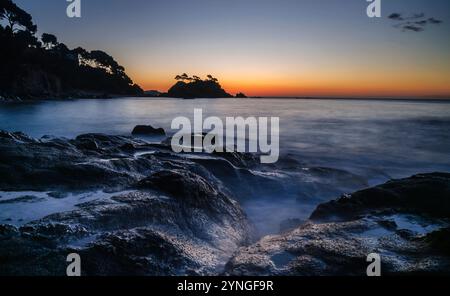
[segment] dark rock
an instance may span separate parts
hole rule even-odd
[[[138,188],[153,188],[169,194],[182,202],[192,206],[203,208],[211,206],[210,199],[211,197],[220,198],[223,202],[227,198],[214,189],[206,180],[199,176],[186,171],[176,170],[166,171],[168,170],[158,172],[138,183]]]
[[[59,212],[21,226],[0,225],[0,275],[65,275],[67,253],[77,252],[83,257],[83,275],[212,275],[222,273],[233,275],[364,275],[367,267],[366,256],[373,252],[381,254],[384,274],[449,274],[448,236],[449,218],[449,174],[439,173],[415,176],[357,192],[339,200],[320,205],[307,223],[297,226],[302,221],[294,220],[285,223],[287,233],[265,237],[252,246],[254,230],[238,203],[230,197],[232,192],[241,199],[277,194],[281,196],[285,189],[295,193],[298,186],[312,198],[324,198],[316,195],[318,188],[308,185],[310,177],[322,179],[330,194],[336,190],[333,180],[337,179],[346,186],[363,188],[365,180],[349,173],[326,168],[304,170],[301,163],[279,164],[290,168],[285,171],[276,166],[262,166],[251,155],[235,153],[220,153],[192,155],[173,153],[168,144],[152,144],[137,138],[96,134],[86,134],[73,139],[47,137],[37,140],[19,133],[0,132],[0,188],[5,191],[36,191],[51,192],[49,198],[71,198],[70,192],[91,191],[93,195],[89,202],[79,204],[67,212]],[[109,197],[95,192],[99,189],[110,193],[122,191]],[[285,183],[280,183],[274,175],[282,174]],[[33,202],[32,197],[19,202]],[[15,216],[12,221],[22,221]]]
[[[169,89],[167,94],[162,94],[162,96],[177,98],[193,99],[194,98],[231,98],[232,96],[225,91],[217,81],[211,80],[198,80],[191,82],[187,83],[182,81],[179,81],[173,86]]]
[[[281,233],[294,230],[296,228],[303,224],[306,221],[303,221],[299,219],[291,218],[293,219],[288,219],[281,222],[280,225],[280,231]]]
[[[437,275],[450,274],[449,231],[450,220],[447,214],[449,197],[449,174],[436,173],[420,175],[401,180],[394,180],[383,185],[357,192],[348,197],[320,205],[312,216],[316,222],[310,221],[288,233],[266,237],[250,247],[244,247],[227,263],[225,271],[225,275],[354,275],[365,276],[368,264],[365,260],[370,253],[379,253],[382,261],[382,275]],[[407,223],[399,231],[394,220],[400,214],[407,214],[412,223],[409,229]],[[427,228],[418,230],[416,225],[426,224]],[[391,207],[395,211],[388,211]],[[315,223],[319,220],[323,223]],[[425,231],[425,234],[417,231]]]
[[[435,249],[439,252],[445,253],[446,255],[450,256],[450,227],[447,227],[427,234],[422,240],[427,243],[434,249]]]
[[[190,136],[190,147],[193,149],[195,146],[196,140],[201,142],[202,145],[205,138],[208,134],[209,133],[202,133],[195,133],[187,134],[183,135],[183,138],[181,138],[179,143],[175,143],[178,145],[184,146],[188,146],[189,144],[183,140],[186,138],[189,139]],[[171,146],[172,144],[173,137],[168,137],[162,141],[163,144]],[[215,145],[215,139],[214,137],[211,144]]]
[[[79,205],[77,210],[64,213],[58,213],[28,224],[19,229],[3,227],[12,239],[0,240],[0,259],[5,258],[0,274],[14,274],[37,275],[43,274],[64,275],[65,257],[60,261],[30,261],[22,270],[18,264],[24,259],[18,259],[21,255],[25,258],[29,258],[28,254],[21,254],[32,248],[35,256],[44,257],[70,253],[74,251],[83,257],[83,275],[166,275],[209,274],[219,273],[226,261],[239,246],[249,243],[252,231],[243,212],[237,204],[231,200],[223,201],[224,196],[209,195],[210,203],[216,212],[206,209],[180,202],[182,199],[169,198],[149,192],[140,192],[136,191],[115,196],[111,199],[95,201]],[[10,252],[15,248],[14,257]],[[35,269],[29,270],[34,263]]]
[[[9,239],[10,239],[15,236],[19,235],[19,231],[18,230],[15,226],[9,225],[5,224],[7,225],[0,225],[0,240]]]
[[[154,168],[158,168],[158,161],[149,159],[148,157],[136,158],[130,147],[139,146],[144,147],[148,144],[136,139],[119,136],[110,136],[98,134],[92,134],[82,135],[73,140],[46,137],[40,140],[31,139],[21,134],[10,134],[3,131],[0,138],[0,187],[4,190],[23,191],[27,190],[46,191],[79,190],[102,189],[123,189],[143,178]],[[14,170],[14,174],[9,173]]]
[[[16,132],[12,133],[1,130],[0,131],[0,138],[13,140],[16,141],[20,142],[27,143],[35,142],[35,140],[21,132]]]
[[[99,147],[95,140],[89,139],[81,139],[80,141],[76,143],[76,147],[79,149],[84,150],[93,150],[95,151],[99,150]]]
[[[96,134],[86,134],[71,140],[47,137],[40,140],[25,142],[9,137],[0,138],[0,187],[15,190],[36,190],[51,191],[49,197],[64,198],[66,190],[72,188],[78,191],[100,189],[111,191],[132,188],[137,184],[140,191],[127,192],[76,205],[75,210],[53,214],[18,228],[2,225],[0,229],[0,247],[1,275],[65,275],[67,253],[78,252],[84,260],[83,275],[158,275],[217,274],[238,247],[251,243],[253,230],[240,206],[219,189],[211,176],[203,167],[173,154],[167,146],[150,145],[144,141],[127,137]],[[134,154],[138,151],[151,151],[151,154]],[[95,146],[84,145],[96,142]]]
[[[132,230],[106,234],[86,249],[81,250],[80,254],[86,263],[83,268],[86,275],[118,275],[127,276],[131,274],[143,276],[150,275],[186,275],[192,273],[196,275],[201,275],[205,266],[204,262],[211,264],[211,254],[199,245],[194,245],[187,239],[177,235],[171,235],[164,232],[153,230],[149,228],[137,228]],[[214,271],[206,269],[209,273]],[[193,247],[199,248],[195,251]],[[201,258],[202,255],[207,258]]]
[[[50,198],[51,197],[58,199],[62,199],[67,197],[68,195],[68,193],[67,192],[63,192],[53,191],[55,192],[50,192],[47,194]]]
[[[126,189],[155,172],[172,168],[193,171],[213,180],[214,176],[221,178],[233,186],[239,185],[239,189],[246,190],[250,187],[259,188],[253,184],[244,184],[242,178],[238,175],[244,175],[255,179],[255,184],[262,183],[275,189],[281,187],[271,180],[252,174],[248,169],[259,164],[255,156],[249,154],[235,153],[221,153],[207,154],[208,158],[192,158],[188,160],[181,154],[174,153],[168,144],[150,144],[140,139],[129,137],[98,134],[85,134],[72,139],[45,137],[39,140],[31,139],[20,133],[20,141],[18,141],[19,134],[12,135],[4,131],[0,140],[0,189],[12,191],[48,191],[63,192],[67,190],[76,191],[82,191],[100,189],[110,192]],[[245,169],[239,172],[237,168]],[[240,195],[245,197],[245,191]],[[9,173],[14,170],[14,174]]]
[[[19,229],[22,235],[30,237],[34,240],[47,240],[55,242],[58,241],[62,241],[68,237],[75,238],[81,237],[85,236],[88,232],[86,228],[80,225],[75,224],[71,225],[70,224],[49,222],[50,223],[31,223],[22,227]]]
[[[44,200],[44,198],[40,198],[35,196],[28,195],[26,196],[22,196],[15,198],[4,200],[0,200],[0,204],[5,204],[22,203],[33,203],[38,202]]]
[[[139,125],[135,127],[132,132],[133,135],[155,135],[162,136],[166,135],[164,129],[160,128],[155,128],[149,125]]]
[[[242,168],[250,168],[259,165],[259,159],[260,158],[255,155],[250,153],[230,152],[214,152],[213,155],[221,157],[227,160],[232,164],[235,166]]]
[[[381,226],[389,230],[396,230],[397,228],[397,223],[396,225],[395,221],[387,220],[381,220],[377,222],[381,225],[379,226]]]
[[[345,196],[337,200],[320,205],[311,216],[311,220],[321,220],[340,219],[349,220],[361,215],[388,210],[393,210],[411,213],[418,213],[443,218],[450,217],[450,174],[446,173],[427,174],[417,175],[410,178],[399,180],[394,180],[382,185],[356,192],[349,196]]]

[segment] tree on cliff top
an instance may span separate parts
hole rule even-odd
[[[218,79],[213,77],[212,75],[207,75],[207,79],[203,80],[198,76],[193,76],[191,77],[185,73],[175,76],[175,78],[178,82],[168,90],[168,93],[161,95],[163,96],[185,98],[227,98],[232,96],[225,91],[219,83]]]
[[[174,80],[186,82],[186,81],[189,82],[190,82],[194,79],[190,77],[189,76],[189,75],[185,73],[184,73],[180,75],[178,75],[174,78],[176,79]]]
[[[28,31],[34,34],[37,30],[37,26],[32,22],[32,16],[25,11],[20,8],[14,3],[10,0],[0,0],[0,20],[5,20],[8,24],[7,28],[10,32],[14,32],[17,30],[15,26],[23,27]]]
[[[208,82],[209,81],[213,81],[211,82],[217,83],[218,81],[219,80],[211,75],[207,75]]]
[[[41,39],[45,47],[48,49],[54,48],[57,44],[58,45],[57,37],[54,35],[46,33],[43,33]]]

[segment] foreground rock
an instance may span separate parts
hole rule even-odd
[[[306,218],[285,220],[280,227],[284,234],[266,237],[253,246],[255,232],[236,199],[245,204],[256,199],[290,196],[303,209],[311,205],[308,215],[315,207],[307,201],[328,200],[328,196],[338,196],[335,192],[366,187],[365,179],[347,172],[330,168],[304,168],[303,164],[285,157],[274,166],[262,166],[254,156],[240,153],[175,154],[167,143],[153,144],[131,137],[88,134],[72,139],[45,137],[36,140],[24,134],[0,131],[0,216],[4,224],[0,226],[0,275],[65,275],[67,254],[75,252],[83,257],[83,275],[205,275],[225,274],[266,275],[364,275],[367,266],[366,256],[373,251],[382,255],[383,272],[389,274],[423,273],[428,274],[449,274],[449,174],[431,174],[393,181],[381,186],[360,191],[339,200],[322,204],[312,214],[310,221],[302,223]],[[273,217],[262,216],[264,224]]]
[[[89,134],[81,135],[73,139],[57,138],[46,136],[40,139],[35,139],[19,132],[13,133],[0,130],[0,189],[4,191],[63,191],[68,190],[83,191],[99,189],[113,192],[130,188],[136,183],[153,173],[166,169],[174,169],[181,168],[187,171],[193,171],[210,181],[215,182],[215,177],[209,172],[212,170],[219,171],[227,164],[230,170],[235,170],[234,164],[241,169],[247,169],[251,161],[245,161],[246,157],[236,153],[230,154],[224,153],[212,155],[208,154],[201,155],[197,154],[187,158],[185,154],[178,154],[173,152],[169,143],[157,144],[151,144],[143,140],[131,137],[106,135],[102,134]]]
[[[335,201],[320,205],[312,215],[310,221],[292,231],[285,234],[265,237],[252,246],[242,248],[227,265],[225,274],[232,275],[365,275],[368,264],[366,260],[368,254],[377,253],[381,255],[383,274],[434,274],[438,275],[450,274],[450,255],[448,246],[450,245],[450,223],[448,214],[450,210],[450,174],[436,173],[437,174],[418,175],[407,179],[391,181],[386,184],[358,192]]]
[[[58,212],[22,225],[14,219],[17,226],[0,224],[0,275],[65,275],[67,264],[65,258],[69,253],[76,252],[83,258],[83,275],[193,275],[218,274],[237,247],[249,244],[252,240],[252,228],[240,206],[218,187],[218,181],[200,165],[179,155],[173,154],[167,145],[151,145],[144,141],[128,137],[93,134],[82,135],[72,140],[48,137],[33,139],[22,133],[11,133],[1,131],[0,136],[0,187],[3,192],[10,191],[32,192],[21,197],[9,199],[0,198],[5,205],[32,203],[33,207],[52,206],[52,199],[61,199],[62,204],[73,202],[66,196],[73,191],[90,192],[91,198],[86,202],[81,201],[70,210]],[[96,190],[116,192],[108,195]],[[35,197],[38,191],[45,191]]]
[[[64,275],[66,266],[65,257],[74,252],[80,254],[83,260],[83,275],[195,275],[216,274],[223,269],[223,265],[237,248],[250,242],[251,227],[248,222],[245,215],[237,203],[219,192],[204,179],[192,173],[186,173],[183,180],[176,180],[189,184],[172,193],[162,194],[158,189],[171,184],[172,180],[168,178],[177,173],[168,171],[152,178],[152,182],[145,182],[146,190],[136,191],[120,194],[109,199],[98,200],[77,205],[76,210],[51,215],[40,220],[29,223],[19,228],[9,225],[0,225],[0,260],[2,264],[0,275]],[[202,188],[193,194],[188,190],[191,188]]]
[[[111,188],[121,189],[138,180],[144,176],[154,164],[150,159],[143,158],[139,160],[131,158],[135,145],[143,144],[136,140],[118,136],[92,135],[82,135],[73,140],[45,137],[39,140],[32,139],[20,133],[11,133],[1,132],[0,137],[0,187],[4,190],[79,190]],[[14,170],[14,174],[9,173]]]
[[[320,205],[314,212],[311,217],[314,220],[351,220],[364,215],[377,213],[390,212],[411,213],[419,215],[424,214],[438,218],[450,218],[450,174],[444,173],[435,173],[431,174],[417,175],[407,179],[391,181],[383,185],[360,191],[353,194],[331,202]]]
[[[281,160],[278,167],[262,166],[257,156],[243,153],[196,153],[192,154],[184,153],[178,154],[173,152],[170,143],[170,138],[160,144],[150,144],[144,140],[131,137],[96,134],[80,135],[74,139],[56,138],[48,136],[38,139],[34,139],[22,133],[12,133],[0,130],[0,190],[9,191],[54,191],[58,192],[103,190],[113,192],[129,189],[135,184],[153,173],[166,169],[182,169],[193,172],[213,183],[239,201],[273,195],[282,196],[295,192],[300,202],[332,198],[343,192],[351,191],[355,188],[361,188],[366,186],[365,180],[351,174],[331,169],[312,169],[304,170],[302,165],[289,160],[286,167]],[[319,181],[324,183],[319,185],[323,191],[319,196],[317,185]],[[343,188],[337,188],[347,183]],[[311,179],[317,180],[312,184]]]

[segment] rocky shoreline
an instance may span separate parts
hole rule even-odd
[[[127,95],[122,95],[106,94],[86,92],[74,92],[76,93],[59,94],[36,96],[29,95],[27,96],[0,96],[0,103],[25,103],[41,101],[49,100],[53,101],[62,100],[89,99],[104,99],[119,98]],[[134,94],[132,96],[140,97]]]
[[[1,221],[0,230],[0,275],[65,275],[67,254],[75,252],[83,259],[82,275],[364,275],[367,267],[366,257],[370,253],[379,253],[382,257],[383,273],[395,275],[418,274],[450,274],[449,244],[450,240],[450,174],[440,173],[419,175],[363,190],[330,202],[325,202],[318,206],[308,221],[290,221],[280,234],[259,237],[252,222],[240,204],[251,196],[248,186],[257,180],[276,191],[281,192],[271,178],[254,172],[259,164],[251,154],[218,154],[195,158],[188,155],[174,154],[166,143],[151,143],[134,137],[93,134],[81,135],[74,139],[47,137],[35,139],[24,134],[0,131],[0,204],[29,203],[30,207],[60,201],[64,204],[69,201],[69,193],[91,192],[93,196],[88,200],[81,200],[68,210],[57,209],[37,219]],[[295,163],[281,161],[278,168],[285,170],[297,170]],[[3,196],[7,192],[29,192],[29,195],[9,199]],[[108,196],[97,197],[94,192],[107,192]],[[319,169],[308,174],[328,173]],[[239,177],[239,183],[229,182]]]
[[[450,214],[450,174],[442,173],[434,173],[415,176],[401,180],[394,180],[382,185],[357,192],[318,206],[311,216],[309,221],[292,231],[279,235],[265,237],[256,244],[240,249],[227,265],[225,274],[230,275],[345,275],[365,276],[367,264],[366,259],[371,252],[381,255],[383,275],[450,275]]]

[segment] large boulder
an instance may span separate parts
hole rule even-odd
[[[264,237],[257,243],[251,246],[241,248],[227,264],[225,274],[232,275],[365,275],[368,264],[366,260],[369,253],[378,253],[381,257],[382,274],[395,275],[422,274],[431,275],[450,274],[450,258],[448,247],[450,241],[449,230],[450,222],[448,213],[450,197],[450,174],[436,173],[419,175],[401,180],[394,180],[383,185],[357,192],[347,197],[320,205],[311,217],[312,220],[289,232],[283,234]]]
[[[253,242],[253,228],[238,203],[231,199],[215,177],[201,165],[173,152],[167,144],[152,144],[136,138],[98,134],[84,134],[73,139],[57,138],[47,136],[40,139],[32,139],[21,133],[0,132],[0,187],[4,191],[13,191],[10,198],[0,197],[0,207],[20,207],[28,203],[44,214],[19,215],[3,221],[17,225],[0,225],[0,275],[65,275],[66,255],[73,252],[79,253],[83,259],[83,275],[159,275],[216,274],[222,271],[225,263],[240,246]],[[49,209],[36,208],[48,206]]]
[[[38,140],[30,138],[20,133],[14,133],[0,132],[0,188],[4,190],[17,191],[36,190],[40,191],[55,190],[91,190],[95,189],[120,190],[128,187],[144,177],[151,172],[153,168],[157,169],[159,162],[148,155],[137,158],[133,155],[140,149],[155,150],[144,142],[135,139],[119,136],[112,136],[97,134],[82,135],[72,140],[62,138],[44,137]]]
[[[199,204],[189,204],[182,202],[183,198],[160,195],[157,190],[134,191],[117,195],[109,199],[104,199],[77,205],[77,209],[67,212],[57,213],[27,224],[19,228],[7,225],[0,226],[0,258],[2,262],[1,275],[64,275],[66,263],[64,256],[74,252],[81,255],[83,275],[194,275],[217,274],[223,269],[225,263],[237,248],[251,242],[251,227],[244,213],[237,203],[212,191],[198,193],[208,200],[210,206],[214,211]]]
[[[166,135],[164,129],[160,128],[155,128],[149,125],[138,125],[133,129],[132,134],[133,135],[151,135],[162,136]]]
[[[356,192],[350,195],[343,196],[342,198],[319,205],[315,211],[311,214],[311,219],[316,220],[330,220],[341,219],[345,220],[352,219],[365,214],[370,213],[386,211],[392,211],[414,213],[436,217],[446,218],[450,217],[450,173],[433,173],[429,174],[415,175],[410,178],[399,180],[393,180],[382,185]]]

